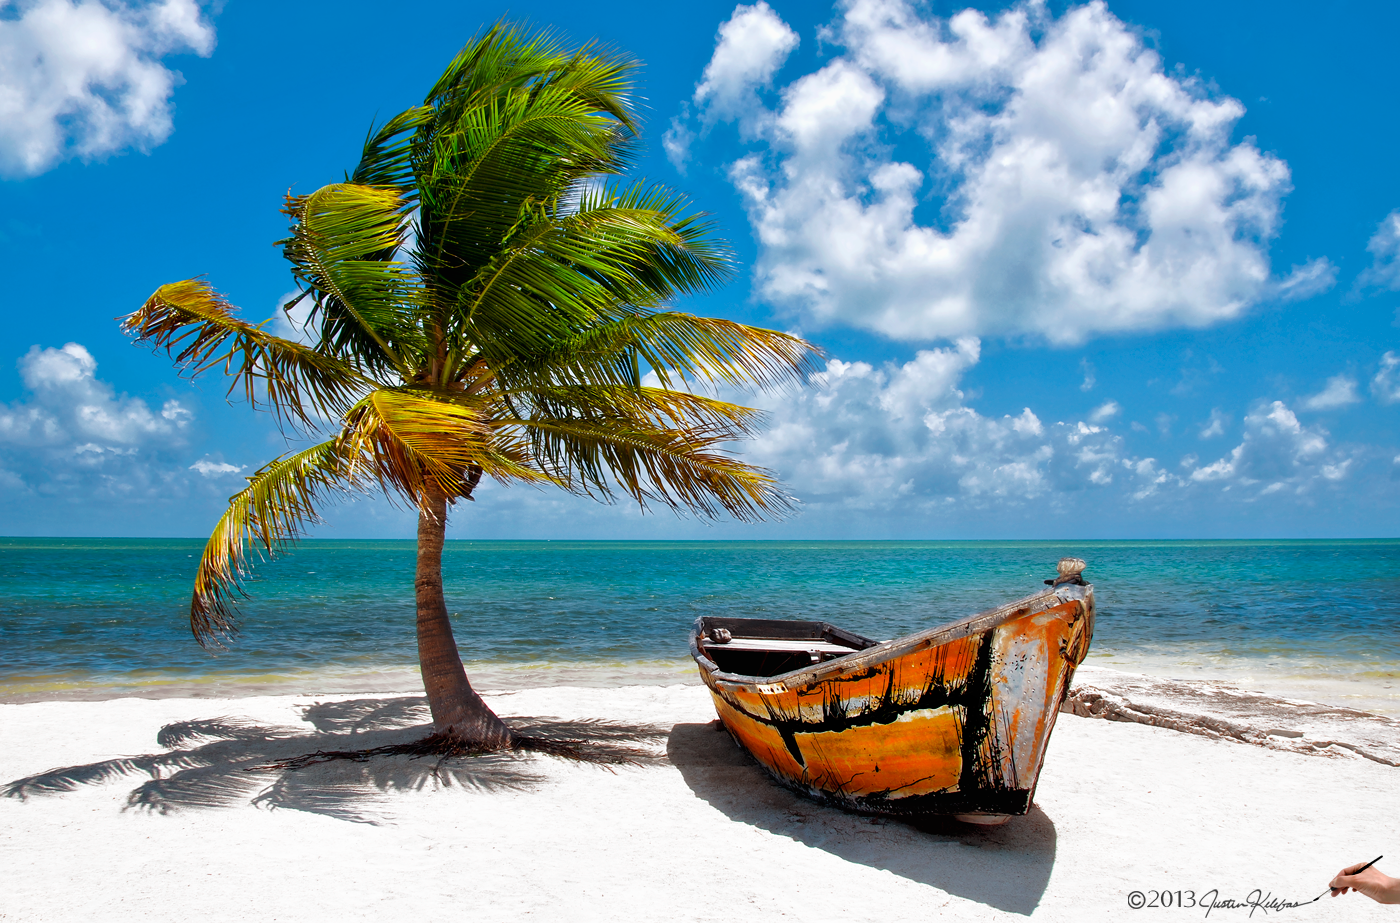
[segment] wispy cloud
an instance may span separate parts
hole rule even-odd
[[[0,174],[11,176],[38,175],[68,157],[91,159],[132,147],[145,150],[162,143],[173,130],[169,99],[182,77],[161,63],[164,56],[188,51],[207,57],[214,49],[215,33],[195,0],[158,0],[152,3],[100,2],[93,0],[14,0],[0,4]]]
[[[1211,412],[1210,417],[1200,429],[1198,435],[1202,440],[1224,435],[1226,426],[1229,421],[1229,417],[1219,409],[1215,408]]]
[[[680,116],[673,117],[670,127],[662,134],[662,145],[668,159],[681,174],[685,176],[690,158],[691,146],[695,138],[695,133],[689,128],[686,118],[690,109],[687,106]]]
[[[1204,326],[1235,317],[1263,298],[1304,296],[1330,284],[1334,270],[1326,260],[1314,261],[1281,281],[1271,280],[1268,249],[1290,181],[1287,165],[1246,141],[1229,140],[1244,107],[1190,79],[1167,74],[1159,57],[1099,2],[1077,7],[1056,19],[1040,3],[1017,5],[993,19],[969,9],[946,20],[924,16],[902,0],[852,0],[823,39],[845,48],[818,70],[782,86],[776,105],[764,107],[762,90],[795,40],[767,6],[740,7],[727,23],[694,101],[699,121],[733,120],[760,145],[732,162],[730,176],[744,197],[760,246],[756,277],[758,295],[818,323],[842,323],[909,340],[989,334],[1032,335],[1057,343],[1077,343],[1096,333]],[[918,221],[914,212],[930,199],[943,205],[937,221]],[[768,36],[742,55],[730,32]]]
[[[219,462],[208,459],[202,459],[189,466],[190,470],[194,470],[206,478],[216,478],[238,473],[245,470],[246,466],[235,466],[227,463]]]
[[[1361,398],[1357,391],[1357,383],[1355,379],[1345,374],[1339,374],[1328,379],[1326,386],[1319,392],[1305,399],[1301,406],[1308,410],[1333,410],[1360,402]]]
[[[1110,400],[1095,408],[1089,415],[1090,422],[1101,423],[1107,422],[1115,418],[1121,414],[1121,407],[1115,400]]]
[[[1289,275],[1278,281],[1273,287],[1272,296],[1281,301],[1289,302],[1302,301],[1329,290],[1336,284],[1337,267],[1326,258],[1318,258],[1300,266],[1295,266]]]
[[[1358,277],[1358,286],[1363,287],[1376,287],[1400,291],[1400,208],[1389,213],[1382,221],[1368,243],[1367,249],[1372,255],[1372,264]]]
[[[1382,358],[1377,372],[1371,381],[1371,391],[1374,397],[1382,404],[1391,404],[1400,403],[1400,354],[1393,351],[1387,351]]]

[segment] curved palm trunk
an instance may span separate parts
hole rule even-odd
[[[446,521],[446,497],[434,490],[420,509],[417,536],[416,592],[418,645],[421,671],[435,727],[472,745],[487,749],[509,748],[515,740],[512,732],[485,704],[468,681],[453,635],[443,593],[441,563]]]

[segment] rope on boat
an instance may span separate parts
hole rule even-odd
[[[1054,579],[1048,579],[1043,582],[1051,586],[1058,586],[1066,584],[1079,585],[1085,585],[1082,573],[1086,566],[1086,562],[1082,559],[1071,557],[1063,557],[1057,564],[1058,577]]]

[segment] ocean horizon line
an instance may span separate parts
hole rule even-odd
[[[911,544],[1003,544],[1036,545],[1072,543],[1114,545],[1123,544],[1180,543],[1225,545],[1240,544],[1377,543],[1400,542],[1400,535],[1384,536],[1202,537],[1088,538],[712,538],[446,538],[446,544],[490,543],[495,544],[594,544],[615,545],[640,544],[697,545],[737,544],[789,545],[802,544],[825,545],[841,544],[886,545]],[[148,536],[116,535],[108,536],[0,535],[0,542],[41,541],[143,541],[208,542],[208,536]],[[285,542],[287,548],[306,543],[331,543],[417,542],[413,537],[304,537]]]

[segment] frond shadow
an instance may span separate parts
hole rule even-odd
[[[521,750],[541,752],[605,766],[616,765],[654,766],[669,763],[664,748],[672,727],[643,723],[621,722],[604,719],[562,719],[551,717],[516,717],[505,720],[524,740]]]
[[[303,709],[303,720],[312,725],[316,731],[325,734],[355,734],[371,731],[393,730],[427,724],[429,717],[429,709],[426,697],[369,698],[314,704]]]
[[[619,764],[649,765],[666,761],[661,744],[670,728],[585,719],[571,720],[543,717],[506,718],[525,742],[516,750],[489,753],[443,752],[423,748],[430,739],[425,699],[397,697],[314,704],[303,708],[302,719],[314,729],[265,725],[246,719],[225,716],[166,724],[155,737],[166,751],[57,768],[9,782],[2,794],[19,800],[59,794],[128,777],[148,776],[128,794],[125,808],[167,814],[178,811],[229,807],[249,803],[260,808],[301,810],[353,822],[384,823],[389,793],[454,787],[474,791],[529,790],[547,781],[535,754],[563,756],[608,767]]]

